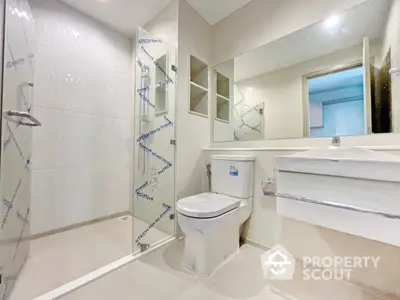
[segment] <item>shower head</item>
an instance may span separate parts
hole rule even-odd
[[[143,72],[144,65],[142,61],[141,62],[140,58],[137,57],[136,60],[137,64],[138,64],[142,71]]]
[[[136,61],[137,63],[141,69],[142,78],[143,77],[148,77],[149,69],[149,67],[143,63],[141,59],[140,58],[136,58]]]

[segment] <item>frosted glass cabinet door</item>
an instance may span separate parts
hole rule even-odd
[[[0,272],[1,276],[0,293],[0,299],[8,299],[20,271],[28,255],[30,232],[29,228],[30,214],[30,194],[32,130],[40,130],[40,121],[33,117],[32,105],[35,43],[34,36],[34,20],[27,0],[7,0],[6,4],[1,0],[1,6],[6,5],[6,16],[1,16],[1,26],[5,26],[5,34],[4,43],[1,48],[4,53],[4,62],[2,66],[2,103],[1,164],[0,190],[1,194],[0,227]]]

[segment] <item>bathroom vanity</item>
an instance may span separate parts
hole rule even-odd
[[[336,146],[320,149],[314,149],[309,151],[287,156],[279,156],[275,158],[275,169],[277,173],[277,185],[278,213],[286,217],[343,232],[386,243],[400,246],[400,235],[398,234],[400,226],[400,157],[379,152],[360,148]]]

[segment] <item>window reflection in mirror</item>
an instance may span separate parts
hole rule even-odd
[[[362,66],[357,66],[340,70],[333,73],[324,74],[311,78],[307,79],[308,96],[309,106],[309,136],[314,137],[327,137],[336,136],[359,135],[366,134],[368,126],[366,122],[364,104],[364,82],[363,75],[364,71]]]
[[[396,81],[389,71],[396,66],[392,63],[400,60],[395,49],[399,48],[400,43],[396,37],[398,33],[392,0],[369,0],[346,11],[334,15],[320,22],[253,50],[215,67],[214,78],[214,141],[245,141],[271,139],[341,136],[396,132],[397,125],[396,112],[397,103],[400,99],[392,99],[392,93],[397,82],[400,88],[400,81]],[[226,91],[225,96],[220,94],[221,86]]]

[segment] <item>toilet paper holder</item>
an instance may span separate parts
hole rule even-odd
[[[276,183],[275,178],[271,177],[268,178],[268,179],[261,182],[261,187],[264,195],[267,195],[272,196],[276,194]]]

